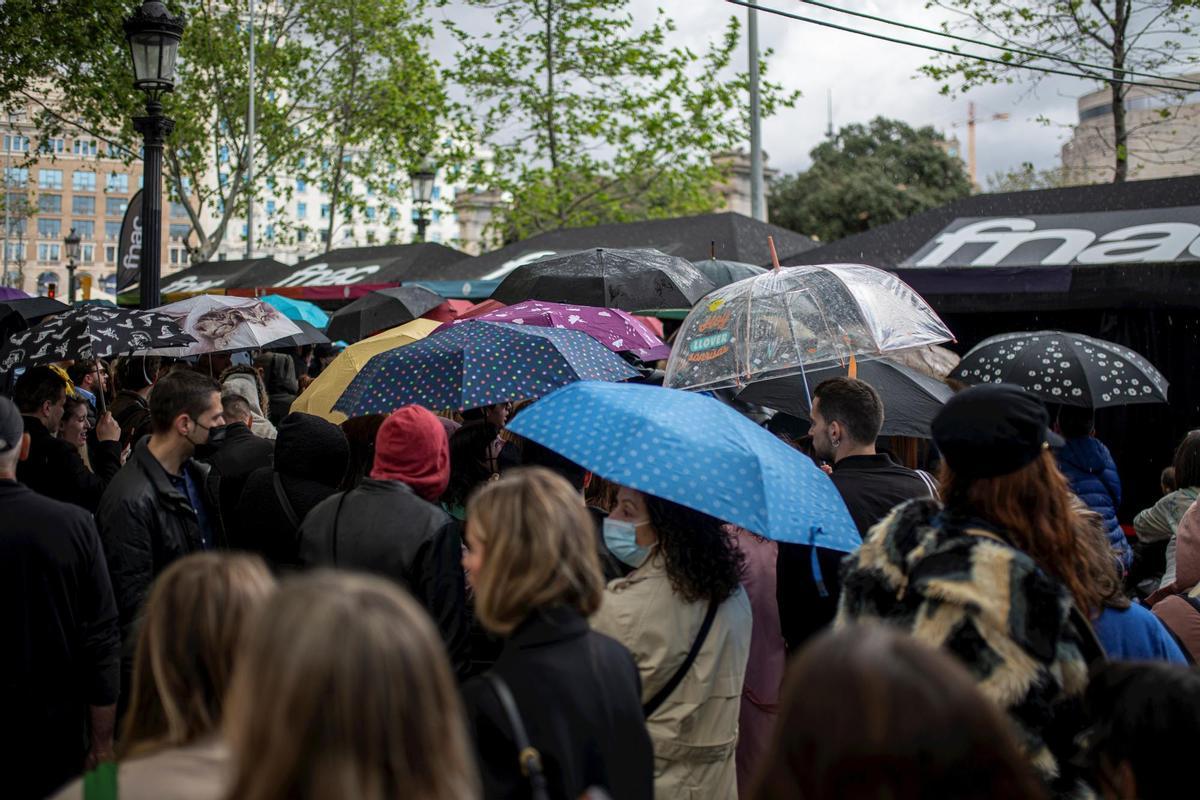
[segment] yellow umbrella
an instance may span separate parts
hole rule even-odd
[[[371,357],[391,349],[408,344],[426,337],[443,323],[437,321],[420,318],[380,333],[351,345],[335,358],[294,402],[290,411],[307,413],[322,417],[338,425],[347,419],[346,414],[331,409],[349,384]]]

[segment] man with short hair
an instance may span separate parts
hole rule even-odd
[[[76,360],[67,370],[68,376],[74,385],[75,391],[87,401],[94,416],[97,406],[96,396],[103,393],[107,388],[107,373],[97,360]]]
[[[88,469],[75,445],[57,438],[66,398],[67,383],[59,373],[47,366],[35,366],[26,370],[17,381],[14,393],[15,402],[24,418],[25,432],[29,434],[31,441],[29,457],[17,467],[17,479],[34,491],[55,499],[75,504],[94,512],[106,487],[121,467],[120,429],[110,413],[102,415],[96,425],[97,446],[91,451],[92,469]]]
[[[104,555],[91,514],[78,507],[41,496],[16,481],[17,464],[30,447],[17,406],[0,396],[0,549],[0,641],[5,642],[5,657],[0,660],[0,685],[5,689],[5,719],[0,731],[0,774],[4,775],[3,795],[15,798],[43,798],[88,766],[113,758],[113,735],[119,676],[120,643],[117,614]]]
[[[895,463],[887,453],[877,453],[875,447],[884,419],[884,404],[875,389],[865,382],[850,377],[836,377],[818,384],[812,395],[810,435],[816,456],[832,465],[831,477],[862,537],[894,507],[911,499],[936,497],[936,486],[928,476]],[[801,544],[780,543],[777,562],[777,595],[782,631],[789,650],[793,650],[834,619],[840,588],[840,564],[843,554]]]
[[[173,561],[189,553],[212,548],[222,542],[217,493],[210,484],[210,467],[191,458],[198,447],[207,443],[210,431],[223,425],[223,411],[216,382],[195,372],[174,372],[157,382],[149,402],[153,431],[150,437],[134,446],[132,455],[104,493],[97,515],[119,613],[123,640],[130,643],[135,620],[154,579]]]
[[[225,426],[209,438],[214,451],[200,458],[212,467],[213,471],[219,478],[219,502],[222,519],[228,523],[241,495],[247,476],[256,469],[263,467],[269,468],[273,464],[274,442],[255,435],[251,430],[253,415],[248,401],[239,394],[226,391],[221,398]]]

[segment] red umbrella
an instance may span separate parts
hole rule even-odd
[[[449,299],[422,315],[426,319],[442,322],[449,322],[459,318],[474,308],[474,304],[467,300]]]

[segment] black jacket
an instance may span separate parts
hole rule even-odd
[[[135,391],[121,390],[116,396],[110,409],[109,409],[121,429],[121,448],[135,444],[153,431],[148,401]]]
[[[18,463],[17,479],[31,489],[48,497],[78,505],[92,512],[96,510],[106,486],[120,469],[121,445],[117,442],[97,442],[97,447],[92,452],[93,470],[89,471],[77,449],[69,443],[53,436],[41,421],[34,417],[24,416],[25,431],[32,438],[28,460]]]
[[[259,468],[269,468],[273,462],[275,442],[256,436],[244,423],[235,422],[225,426],[225,437],[214,453],[200,460],[210,465],[213,471],[219,478],[219,502],[221,517],[226,520],[230,519],[240,498],[248,474]]]
[[[260,362],[264,367],[263,379],[269,396],[269,407],[266,411],[272,424],[278,425],[289,412],[292,404],[296,399],[298,392],[298,382],[293,360],[287,355],[273,352],[260,355]]]
[[[780,542],[778,550],[777,565],[777,598],[782,632],[789,650],[795,651],[812,636],[831,623],[836,613],[841,584],[841,562],[845,554],[819,548],[814,549],[806,545]],[[934,497],[931,486],[918,472],[896,464],[888,454],[880,453],[872,456],[851,456],[844,458],[834,466],[831,478],[842,497],[861,535],[865,538],[868,530],[882,519],[896,506],[911,499]]]
[[[153,580],[165,567],[178,558],[205,548],[197,513],[184,495],[173,486],[166,472],[142,441],[134,449],[132,455],[104,493],[96,516],[108,563],[121,624],[122,638],[128,642],[133,632],[133,625]],[[190,459],[185,465],[203,496],[215,544],[223,544],[217,501],[217,487],[208,465]]]
[[[274,445],[274,466],[256,469],[247,477],[239,500],[232,514],[225,518],[231,547],[260,553],[276,570],[299,565],[299,523],[323,500],[335,493],[345,473],[349,458],[349,445],[340,427],[310,414],[291,413],[281,422]],[[275,485],[276,478],[297,522],[293,523],[284,509]]]
[[[300,527],[299,562],[303,567],[330,566],[362,570],[391,578],[405,587],[425,606],[440,630],[455,669],[462,676],[469,668],[468,624],[465,613],[465,579],[462,567],[462,538],[458,523],[443,509],[418,497],[408,485],[398,481],[367,478],[351,491],[334,494],[312,509]]]
[[[509,685],[532,746],[540,752],[550,797],[575,800],[590,786],[604,788],[610,797],[633,800],[653,798],[653,750],[642,710],[640,677],[631,653],[616,641],[590,629],[586,620],[571,608],[559,607],[536,611],[511,634],[493,671]],[[463,692],[486,800],[530,797],[528,779],[520,773],[513,729],[490,683],[482,676],[465,683]]]
[[[0,726],[0,774],[4,774],[4,797],[41,799],[82,770],[85,751],[85,735],[88,705],[105,706],[117,701],[120,648],[117,614],[105,559],[91,514],[76,506],[48,499],[12,480],[0,480],[0,637],[6,654],[0,661],[0,691],[5,699],[4,725]]]

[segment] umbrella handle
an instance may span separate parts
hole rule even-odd
[[[97,413],[98,417],[102,416],[106,412],[103,381],[100,377],[100,372],[101,368],[99,358],[95,358],[94,363],[97,375],[99,389],[96,393],[96,397]]]

